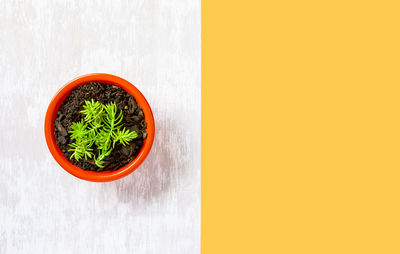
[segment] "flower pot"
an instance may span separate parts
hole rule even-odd
[[[78,77],[64,85],[56,94],[49,105],[46,113],[44,127],[45,136],[48,147],[52,155],[61,167],[74,176],[84,180],[98,182],[103,182],[116,180],[125,176],[133,172],[145,159],[149,153],[153,143],[155,130],[153,114],[147,101],[140,91],[128,81],[116,76],[108,74],[94,73],[96,74],[89,74]],[[107,170],[99,172],[84,170],[77,166],[72,164],[64,155],[63,153],[57,145],[54,133],[54,121],[57,116],[57,112],[63,102],[75,88],[89,82],[97,81],[121,87],[128,93],[134,97],[138,105],[142,108],[147,125],[146,129],[148,138],[144,139],[142,147],[136,157],[128,164],[116,170],[112,171]]]

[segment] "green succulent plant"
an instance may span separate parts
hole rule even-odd
[[[118,111],[117,107],[115,103],[109,103],[104,105],[97,101],[96,102],[92,99],[91,101],[85,101],[84,109],[81,112],[86,116],[81,121],[72,123],[70,132],[70,138],[75,141],[71,145],[70,143],[71,149],[67,150],[73,152],[70,159],[74,158],[77,162],[84,157],[85,159],[93,157],[94,162],[99,168],[103,168],[105,158],[110,155],[117,142],[125,146],[133,139],[137,138],[138,134],[134,131],[129,130],[124,127],[121,131],[122,125],[123,115],[122,111]],[[94,155],[92,147],[94,143],[98,152],[97,156]]]

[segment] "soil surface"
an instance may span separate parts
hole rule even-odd
[[[147,136],[143,110],[137,103],[134,97],[121,88],[116,86],[98,82],[90,82],[78,87],[74,89],[61,105],[57,113],[57,117],[54,122],[55,130],[54,132],[57,144],[67,159],[77,166],[85,170],[97,171],[112,170],[116,170],[132,161],[137,155],[143,144],[143,141]],[[132,131],[136,131],[139,136],[131,141],[125,147],[118,143],[112,151],[110,155],[106,157],[105,161],[104,168],[100,168],[95,165],[94,161],[90,159],[86,160],[83,158],[79,161],[69,158],[73,153],[68,151],[71,147],[68,145],[74,142],[69,137],[69,133],[70,127],[73,122],[77,122],[84,118],[83,114],[79,112],[83,109],[84,101],[93,99],[103,104],[114,102],[119,110],[123,110],[123,118],[122,122],[123,126]],[[93,144],[92,148],[95,155],[99,154],[96,148]]]

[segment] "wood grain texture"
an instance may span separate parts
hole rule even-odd
[[[70,1],[48,1],[0,1],[0,77],[1,81],[0,110],[0,253],[186,253],[200,253],[200,0]],[[45,143],[43,125],[46,108],[55,92],[66,82],[77,76],[94,72],[103,72],[120,76],[134,83],[147,98],[153,110],[156,126],[156,136],[153,148],[144,164],[132,174],[123,179],[109,183],[90,183],[77,179],[61,169],[50,154]]]

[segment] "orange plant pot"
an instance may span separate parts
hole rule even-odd
[[[74,176],[84,180],[96,182],[104,182],[116,180],[126,176],[131,173],[145,160],[151,149],[154,140],[155,128],[153,115],[150,107],[146,99],[138,89],[129,82],[119,77],[109,74],[95,73],[81,76],[67,83],[59,90],[51,101],[46,112],[44,127],[45,136],[48,147],[52,155],[61,167]],[[57,116],[57,112],[62,103],[71,92],[75,88],[86,83],[92,81],[96,81],[113,85],[119,86],[134,97],[139,105],[143,110],[145,119],[147,126],[146,130],[148,135],[146,139],[144,140],[143,145],[137,156],[128,164],[115,171],[107,171],[99,172],[83,170],[79,167],[72,164],[64,155],[58,146],[57,146],[54,134],[54,121]]]

